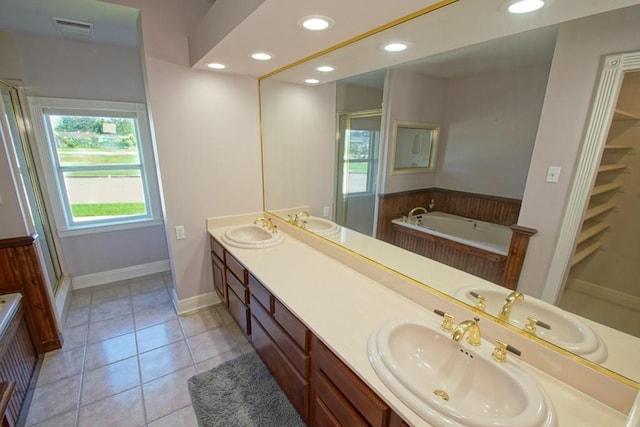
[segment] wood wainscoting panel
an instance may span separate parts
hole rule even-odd
[[[19,292],[23,294],[27,325],[31,334],[37,353],[42,354],[62,347],[62,337],[55,318],[55,313],[45,278],[41,269],[35,246],[38,236],[34,234],[30,236],[0,240],[0,294]]]

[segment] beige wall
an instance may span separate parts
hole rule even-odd
[[[334,182],[336,163],[336,87],[335,83],[315,86],[291,84],[272,80],[268,80],[261,83],[263,153],[264,157],[265,183],[265,205],[268,210],[275,210],[307,205],[314,216],[323,216],[323,207],[333,207],[334,199]]]
[[[140,9],[149,105],[153,124],[164,199],[165,218],[169,239],[169,248],[176,290],[179,300],[213,292],[211,265],[205,220],[209,217],[258,211],[262,209],[261,194],[261,175],[258,118],[258,88],[256,79],[228,74],[189,69],[187,34],[212,4],[205,0],[195,0],[179,2],[167,0],[144,0],[127,2]],[[176,240],[174,230],[177,225],[185,226],[186,236],[185,240]]]
[[[432,187],[436,185],[436,176],[435,172],[403,174],[393,174],[393,166],[390,154],[390,149],[394,132],[395,121],[402,121],[417,122],[429,124],[441,124],[443,120],[444,104],[446,97],[446,84],[444,80],[432,78],[419,74],[402,70],[390,70],[387,75],[387,80],[385,87],[383,119],[382,150],[385,156],[381,161],[384,166],[379,192],[385,194],[416,189]]]
[[[70,40],[15,33],[13,35],[19,56],[26,96],[54,97],[131,102],[146,102],[139,50],[136,48],[95,44]],[[168,251],[163,226],[154,226],[109,233],[98,232],[76,236],[59,237],[59,251],[63,257],[66,273],[72,277],[109,271],[168,259]],[[56,190],[52,183],[44,183],[43,187],[55,197]],[[158,193],[158,187],[151,183],[150,191]]]
[[[589,114],[600,67],[602,57],[608,54],[640,50],[640,8],[628,8],[596,16],[568,22],[560,25],[554,58],[552,64],[534,150],[526,184],[519,224],[535,228],[539,231],[531,240],[518,289],[534,296],[541,296],[552,259],[572,183],[573,175]],[[545,183],[545,177],[548,166],[561,166],[562,170],[559,183]]]
[[[523,194],[549,72],[549,63],[522,68],[515,68],[448,80],[443,124],[438,151],[437,186],[447,189],[521,199]]]

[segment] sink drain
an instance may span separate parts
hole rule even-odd
[[[434,394],[446,401],[449,401],[449,395],[444,390],[436,389],[435,391],[434,389]]]

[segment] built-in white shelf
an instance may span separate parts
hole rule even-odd
[[[615,208],[615,203],[611,202],[607,202],[595,206],[587,210],[584,216],[583,220],[588,220]]]
[[[602,242],[594,242],[583,249],[575,253],[573,258],[571,262],[571,267],[572,267],[579,263],[591,255],[595,252],[602,246]]]
[[[600,222],[592,225],[587,228],[582,230],[578,237],[577,242],[578,244],[582,243],[604,231],[610,227],[610,225],[606,223]]]
[[[614,120],[640,120],[640,115],[626,111],[620,109],[616,109],[614,113]]]
[[[621,164],[602,164],[598,169],[598,173],[604,172],[608,172],[613,171],[622,170],[627,168],[627,165]]]
[[[592,196],[612,191],[616,190],[620,188],[621,188],[622,184],[618,182],[613,182],[611,183],[603,184],[595,186],[592,191],[591,194]]]

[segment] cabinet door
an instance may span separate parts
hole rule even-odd
[[[224,305],[228,307],[228,300],[226,295],[225,286],[225,280],[224,265],[212,251],[211,258],[212,258],[213,274],[213,280],[214,288],[220,297]]]

